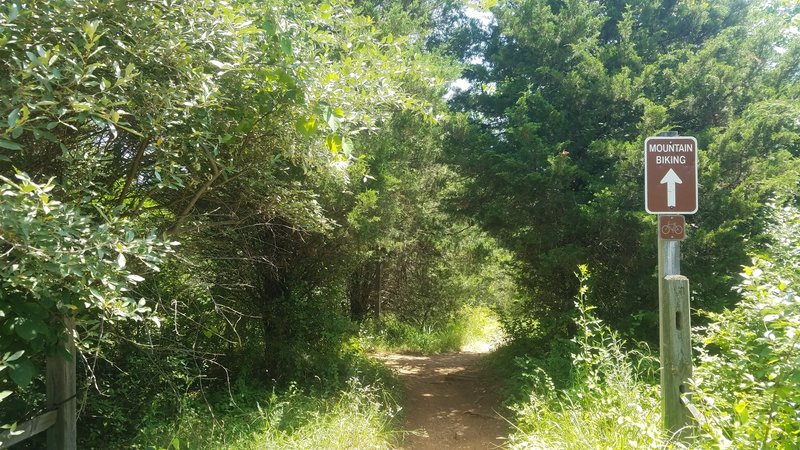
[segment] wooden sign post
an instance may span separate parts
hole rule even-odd
[[[675,214],[684,213],[693,213],[697,211],[697,180],[696,171],[697,149],[695,138],[677,137],[677,132],[665,132],[654,138],[647,138],[645,146],[646,211],[659,214],[658,247],[659,316],[662,412],[664,428],[669,432],[682,436],[688,435],[692,423],[690,413],[683,399],[688,393],[686,382],[692,375],[690,301],[689,279],[680,274],[680,243],[685,234],[683,217]],[[688,168],[674,164],[687,164],[692,166]],[[675,188],[680,183],[681,190]],[[677,156],[671,154],[672,150]]]

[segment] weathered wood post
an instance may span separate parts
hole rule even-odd
[[[65,347],[70,355],[70,359],[66,360],[58,353],[50,355],[46,358],[46,382],[47,404],[48,411],[27,421],[17,425],[15,429],[0,432],[0,449],[4,449],[29,439],[37,434],[47,431],[47,450],[75,450],[77,446],[76,441],[76,359],[77,355],[73,337],[74,327],[74,317],[68,317],[63,319],[66,332],[66,338]]]
[[[689,280],[684,276],[666,271],[660,278],[659,294],[660,326],[660,348],[662,411],[664,427],[669,432],[687,436],[692,421],[690,413],[680,396],[689,393],[685,382],[692,376],[691,327],[689,297],[690,297]],[[679,241],[671,241],[661,240],[660,247],[668,247],[671,242],[679,245]]]
[[[76,424],[76,361],[77,355],[73,335],[75,321],[73,317],[66,317],[64,321],[66,332],[66,339],[65,346],[70,355],[70,359],[66,361],[62,355],[54,354],[48,356],[46,362],[46,378],[47,408],[57,410],[57,416],[54,424],[47,431],[47,450],[76,450],[77,429]]]

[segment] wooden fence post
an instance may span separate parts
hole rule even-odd
[[[73,337],[74,327],[74,317],[68,317],[63,320],[66,328],[66,341],[65,346],[71,357],[66,361],[62,355],[56,353],[48,356],[46,362],[46,378],[47,408],[57,410],[56,422],[47,431],[47,450],[76,450],[77,431],[76,426],[76,362],[77,354]]]

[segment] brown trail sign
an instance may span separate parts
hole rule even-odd
[[[693,214],[698,210],[697,179],[697,143],[694,137],[662,136],[648,137],[645,142],[645,208],[648,213],[657,214]]]
[[[666,240],[685,240],[685,218],[681,215],[659,215],[659,221],[658,225],[659,231],[659,239]]]

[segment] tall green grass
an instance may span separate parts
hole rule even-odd
[[[179,416],[171,420],[154,417],[149,419],[138,432],[130,448],[143,449],[239,449],[243,450],[270,449],[393,449],[401,437],[394,429],[394,420],[399,410],[396,398],[396,384],[377,381],[367,382],[355,376],[338,389],[323,388],[305,389],[293,383],[284,389],[258,387],[242,382],[237,383],[232,392],[218,392],[214,398],[203,398],[198,393],[186,399]]]
[[[430,354],[465,350],[470,351],[485,351],[493,347],[502,340],[502,330],[496,314],[486,306],[477,306],[465,305],[448,320],[428,325],[411,324],[397,320],[394,316],[388,315],[383,318],[380,329],[373,324],[368,324],[360,335],[360,341],[366,349],[376,352],[402,352]]]
[[[509,405],[516,420],[515,430],[509,438],[509,449],[599,449],[682,448],[681,444],[672,441],[661,430],[661,417],[658,386],[655,382],[657,362],[646,349],[638,350],[627,349],[626,344],[617,334],[592,314],[593,307],[586,303],[588,289],[586,284],[589,275],[585,266],[580,266],[581,289],[576,301],[578,334],[572,340],[552,343],[548,351],[536,356],[516,356],[513,361],[516,368],[515,381]],[[499,353],[509,357],[508,351]]]

